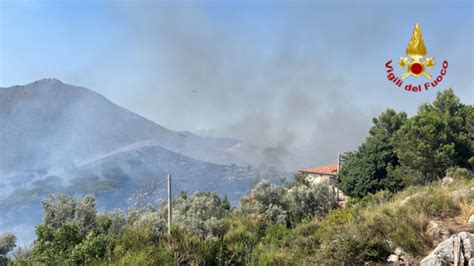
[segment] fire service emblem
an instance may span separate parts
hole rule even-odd
[[[406,49],[406,53],[407,57],[400,57],[398,65],[406,72],[397,77],[394,73],[394,69],[392,66],[392,60],[389,60],[385,65],[387,69],[387,79],[397,86],[402,87],[405,78],[410,76],[414,78],[423,77],[431,80],[422,84],[409,84],[404,87],[406,91],[421,92],[422,89],[427,90],[436,87],[443,79],[446,74],[448,63],[447,61],[443,61],[441,70],[439,75],[433,80],[433,76],[427,71],[435,66],[435,59],[432,57],[425,57],[427,54],[427,50],[423,38],[419,24],[417,23],[414,28],[411,38]]]

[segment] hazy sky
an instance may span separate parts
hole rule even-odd
[[[99,92],[116,103],[171,129],[192,131],[204,135],[233,137],[265,145],[287,147],[296,152],[306,152],[314,162],[332,157],[337,152],[354,149],[365,137],[372,118],[387,108],[415,113],[420,103],[433,100],[439,88],[419,93],[406,92],[387,82],[384,63],[390,59],[396,61],[403,56],[415,23],[420,23],[428,53],[438,62],[429,72],[436,77],[444,59],[449,61],[448,73],[441,84],[442,88],[451,87],[464,103],[474,103],[473,80],[473,6],[472,1],[385,1],[294,1],[290,2],[258,1],[254,2],[228,1],[199,2],[191,1],[19,1],[1,0],[0,8],[0,87],[25,84],[41,78],[54,77],[71,84],[83,86]],[[406,82],[418,83],[425,82],[424,78],[408,78]],[[397,75],[404,72],[397,66]]]

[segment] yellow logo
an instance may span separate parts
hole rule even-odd
[[[410,59],[404,57],[400,57],[399,66],[408,71],[400,76],[403,79],[409,76],[418,77],[422,75],[430,79],[433,77],[424,70],[429,69],[435,65],[434,57],[429,57],[423,60],[422,59],[426,56],[427,52],[422,35],[419,24],[417,23],[414,28],[410,41],[406,49],[406,54]]]

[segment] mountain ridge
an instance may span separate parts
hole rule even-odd
[[[51,147],[60,146],[64,148],[70,147],[65,151],[76,153],[70,158],[74,162],[87,159],[99,153],[109,152],[134,143],[144,141],[154,141],[164,148],[181,153],[192,158],[222,164],[228,164],[233,163],[244,164],[243,160],[226,150],[241,142],[234,139],[201,137],[188,131],[173,131],[126,109],[112,102],[100,94],[86,88],[66,84],[57,79],[47,78],[26,84],[0,88],[0,122],[5,126],[0,131],[0,135],[4,141],[0,141],[0,147],[9,152],[10,156],[6,161],[17,161],[23,157],[34,156],[36,149],[47,150],[42,147],[38,147],[38,143]],[[8,142],[17,146],[35,147],[19,154],[17,149],[8,149]],[[87,142],[84,146],[78,138],[82,138]],[[37,167],[42,167],[42,163],[38,163]],[[88,146],[92,149],[84,151]],[[6,165],[0,165],[1,170]],[[90,136],[95,133],[98,137]]]

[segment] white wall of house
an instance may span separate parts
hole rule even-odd
[[[335,181],[335,176],[331,175],[309,173],[307,176],[309,182],[314,185],[323,183],[327,183],[329,185],[334,185]]]
[[[332,175],[316,174],[312,173],[308,173],[307,176],[308,181],[313,185],[324,184],[324,183],[328,185],[332,189],[336,189],[336,190],[338,194],[338,199],[341,201],[345,201],[347,198],[342,191],[338,189],[335,185],[336,180],[336,176]]]

